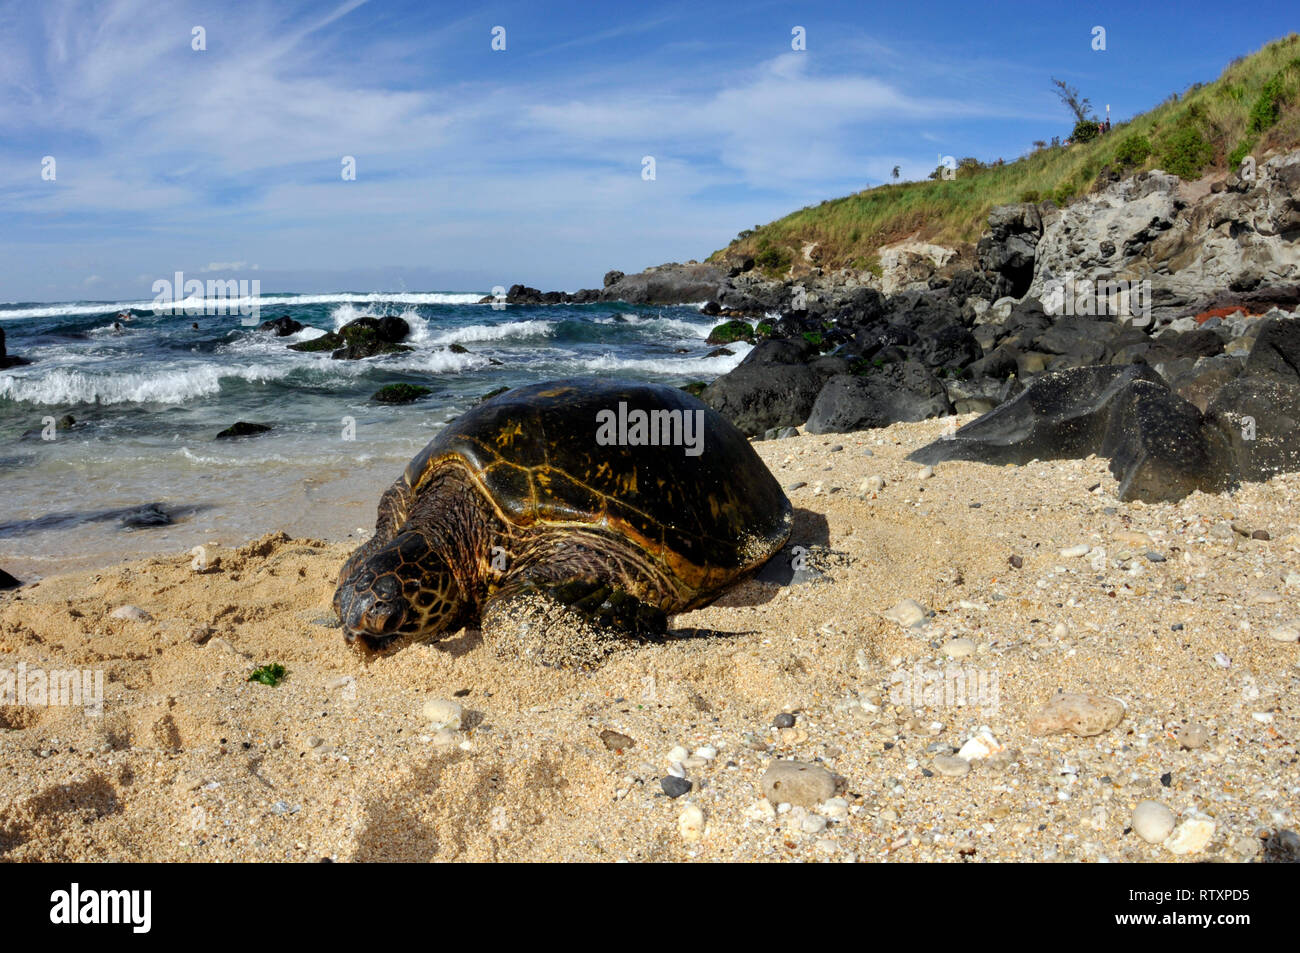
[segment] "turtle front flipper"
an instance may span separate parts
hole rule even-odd
[[[574,580],[548,589],[546,594],[577,612],[592,623],[625,635],[647,640],[660,640],[667,629],[667,615],[660,609],[608,584],[586,580]]]
[[[485,641],[500,659],[524,658],[543,665],[560,668],[593,668],[608,656],[647,641],[661,640],[666,629],[666,613],[604,583],[581,578],[552,584],[524,581],[499,590],[488,597],[480,618]]]

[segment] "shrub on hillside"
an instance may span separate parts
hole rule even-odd
[[[770,273],[782,272],[789,268],[793,260],[793,255],[789,250],[770,245],[764,245],[755,256],[755,264],[764,271]]]
[[[1052,192],[1051,198],[1058,206],[1063,207],[1067,205],[1074,197],[1077,191],[1076,185],[1072,182],[1067,180],[1059,185],[1053,194]]]
[[[1145,162],[1152,152],[1151,144],[1145,135],[1135,134],[1126,138],[1119,144],[1115,156],[1115,160],[1121,168],[1139,166]]]
[[[1194,122],[1180,123],[1165,137],[1161,145],[1160,158],[1161,167],[1166,171],[1185,179],[1196,179],[1213,158],[1213,146],[1204,136]]]
[[[1100,133],[1100,126],[1096,121],[1085,119],[1079,121],[1076,125],[1071,135],[1072,140],[1077,143],[1083,143],[1091,141],[1097,138]]]
[[[1250,152],[1254,144],[1254,140],[1250,138],[1246,138],[1240,142],[1228,157],[1228,166],[1234,172],[1238,171],[1243,160]]]
[[[1266,130],[1277,122],[1285,90],[1283,74],[1279,72],[1266,83],[1251,108],[1248,118],[1247,131],[1252,134],[1258,134]]]
[[[883,277],[883,269],[878,255],[873,255],[869,257],[860,256],[850,261],[850,268],[859,272],[866,271],[878,278]]]

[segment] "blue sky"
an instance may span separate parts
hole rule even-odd
[[[898,164],[905,178],[923,178],[941,155],[1016,158],[1035,140],[1068,135],[1071,118],[1050,91],[1050,76],[1066,79],[1121,120],[1196,82],[1213,80],[1229,61],[1297,28],[1295,3],[970,3],[619,3],[229,2],[161,4],[131,0],[90,4],[20,0],[0,4],[0,301],[150,298],[152,282],[173,275],[260,278],[263,290],[481,290],[518,281],[549,289],[599,286],[603,272],[704,257],[747,228],[808,204],[881,183]],[[356,158],[356,181],[340,176],[344,155]],[[790,49],[795,25],[806,30],[806,51]],[[1092,50],[1093,27],[1106,29],[1106,50]],[[642,178],[642,157],[655,157],[655,180]],[[195,26],[205,29],[206,51],[191,49]],[[55,158],[55,181],[41,178],[44,156]],[[505,27],[505,51],[490,48],[496,26]]]

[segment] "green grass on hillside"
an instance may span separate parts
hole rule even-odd
[[[802,209],[767,225],[744,232],[726,248],[715,252],[709,260],[751,255],[762,272],[773,278],[785,274],[806,242],[819,242],[820,264],[828,270],[845,267],[879,274],[878,248],[909,238],[951,245],[973,243],[985,229],[991,208],[1012,202],[1053,200],[1060,206],[1089,193],[1104,174],[1126,175],[1155,167],[1191,180],[1211,171],[1234,170],[1248,153],[1261,162],[1266,154],[1300,146],[1300,36],[1292,34],[1232,63],[1215,82],[1195,86],[1090,142],[1039,149],[1015,162],[987,164],[963,159],[954,178],[885,185]]]

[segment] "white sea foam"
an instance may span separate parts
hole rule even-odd
[[[680,376],[698,375],[704,377],[724,374],[738,365],[752,348],[748,345],[735,344],[727,346],[735,352],[732,356],[722,356],[714,358],[687,357],[667,358],[621,358],[609,353],[593,358],[583,359],[577,362],[585,370],[598,373],[627,371]]]
[[[219,465],[234,466],[243,470],[270,463],[277,463],[293,465],[301,465],[312,458],[307,455],[295,458],[276,453],[249,455],[246,447],[241,446],[229,456],[221,456],[196,453],[183,445],[175,454],[190,462],[207,466]]]
[[[673,333],[682,337],[691,337],[706,338],[717,323],[701,324],[677,318],[668,318],[656,315],[640,315],[628,313],[622,313],[617,316],[593,319],[593,323],[604,325],[625,325],[660,330]]]
[[[407,305],[399,309],[391,303],[383,304],[358,304],[351,302],[345,302],[332,309],[330,315],[334,323],[334,330],[338,331],[348,323],[362,317],[373,317],[377,318],[395,316],[402,318],[412,327],[412,337],[419,333],[419,329],[427,326],[427,321],[419,313],[415,305]]]
[[[223,378],[237,378],[249,381],[267,381],[282,378],[292,370],[291,366],[275,367],[264,365],[234,366],[203,365],[145,373],[94,373],[58,368],[35,375],[0,375],[0,398],[44,405],[62,405],[80,403],[149,403],[178,404],[194,398],[214,395],[220,392]]]
[[[428,343],[438,345],[480,343],[553,336],[556,326],[554,322],[539,320],[529,320],[495,325],[473,325],[451,329],[429,336]]]
[[[473,354],[460,354],[444,349],[422,349],[395,358],[385,365],[385,369],[414,371],[430,373],[455,373],[487,366],[491,363],[488,358]]]
[[[289,345],[310,341],[325,335],[326,331],[306,325],[301,331],[283,337],[265,333],[254,333],[232,334],[229,340],[217,346],[216,353],[220,355],[233,354],[256,359],[302,359],[308,363],[321,356],[321,352],[302,352],[290,350]],[[329,352],[323,352],[325,358],[329,358]]]
[[[484,297],[484,293],[403,293],[389,293],[294,295],[262,295],[255,299],[238,299],[220,298],[210,301],[214,307],[219,304],[228,310],[236,309],[242,304],[257,303],[262,311],[285,307],[320,304],[347,303],[369,305],[459,305],[476,304]],[[111,302],[78,302],[34,305],[26,308],[8,309],[0,308],[0,321],[115,312],[129,309],[150,310],[155,308],[154,299]],[[190,306],[206,307],[203,299],[186,299],[175,304],[178,309]]]
[[[438,343],[430,326],[429,319],[421,315],[414,306],[408,306],[399,311],[390,306],[378,308],[371,306],[358,307],[352,303],[343,303],[330,312],[336,332],[348,323],[362,317],[379,317],[396,316],[406,321],[410,330],[403,343],[411,345]]]
[[[115,337],[121,337],[128,333],[128,329],[116,327],[113,323],[89,329],[86,334],[96,337],[110,336]]]

